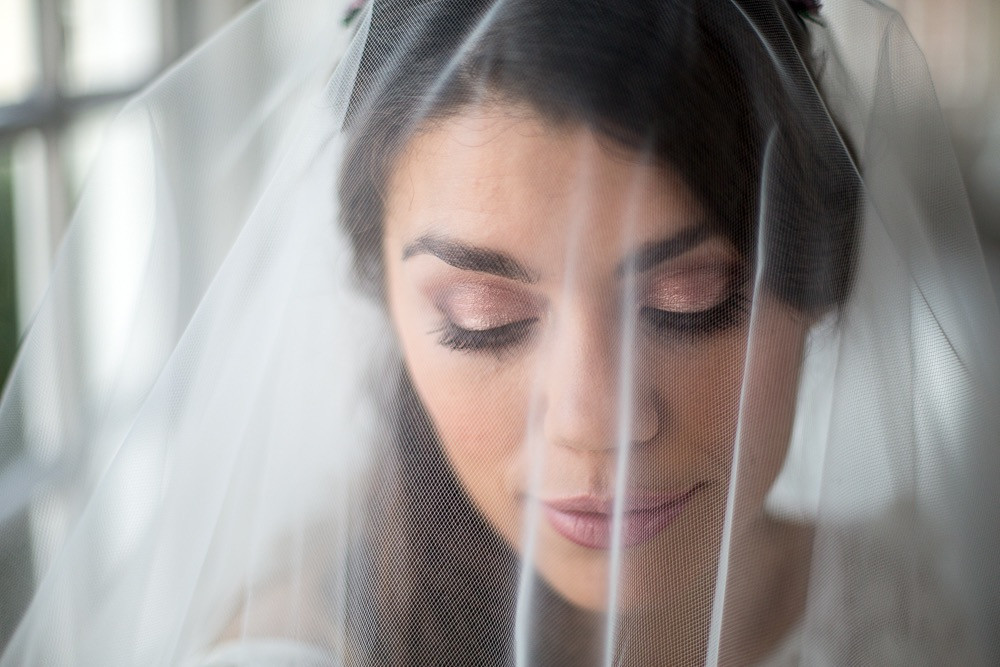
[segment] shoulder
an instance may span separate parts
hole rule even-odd
[[[768,667],[799,664],[864,664],[922,666],[945,664],[979,664],[971,645],[970,624],[959,590],[959,581],[952,567],[946,535],[938,531],[907,502],[864,520],[817,527],[806,612],[764,664]]]

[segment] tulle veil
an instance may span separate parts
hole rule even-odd
[[[607,100],[586,98],[560,66],[632,46],[553,36],[551,43],[518,42],[520,26],[550,20],[550,31],[619,20],[633,9],[574,0],[572,10],[516,0],[380,0],[348,7],[325,0],[263,0],[128,104],[110,132],[0,402],[0,521],[30,577],[3,583],[4,606],[21,617],[0,665],[419,664],[741,664],[761,612],[757,583],[774,579],[800,603],[778,635],[753,656],[768,665],[988,664],[1000,658],[1000,572],[993,558],[999,515],[1000,323],[960,178],[922,56],[898,15],[875,1],[831,0],[826,6],[765,0],[635,3],[650,19],[635,32],[694,37],[662,42],[665,61],[688,64],[670,83],[712,98],[726,86],[682,72],[723,72],[743,89],[707,117],[693,114],[697,100],[604,126],[641,80],[622,83]],[[625,544],[632,515],[628,466],[648,456],[630,429],[650,360],[629,290],[622,288],[612,375],[621,382],[607,463],[614,503],[601,510],[553,509],[533,492],[555,473],[530,424],[550,406],[544,397],[555,353],[539,355],[522,384],[525,464],[525,501],[515,529],[504,529],[449,453],[443,428],[387,299],[381,241],[372,239],[354,197],[385,208],[391,191],[371,192],[392,140],[441,125],[469,103],[448,100],[495,86],[567,126],[587,103],[605,116],[581,116],[605,144],[632,146],[630,155],[658,155],[641,130],[649,123],[668,123],[664,142],[699,199],[739,212],[737,190],[750,192],[754,231],[733,236],[746,260],[747,303],[736,379],[726,389],[734,434],[725,457],[706,466],[724,482],[712,501],[679,507],[680,517],[642,547]],[[793,380],[774,386],[775,335],[766,323],[775,298],[808,322]],[[546,520],[553,514],[605,516],[613,537],[600,549],[559,542]],[[601,608],[574,615],[575,549],[600,563]],[[736,189],[712,155],[745,142],[753,173]],[[533,58],[552,71],[543,100],[517,71]],[[757,528],[759,515],[788,529],[795,546],[775,550]],[[483,408],[506,399],[487,384],[453,385]],[[763,408],[787,393],[791,413],[785,433]],[[744,108],[762,115],[758,134],[725,122]],[[689,373],[647,381],[661,394],[698,378]],[[562,239],[590,251],[584,226],[570,222]],[[559,275],[589,275],[587,263],[563,259]],[[762,462],[760,442],[780,441],[780,459]],[[693,593],[682,580],[687,557],[702,583]],[[792,553],[809,565],[799,574],[782,560]],[[471,365],[468,349],[447,352]],[[670,606],[686,608],[675,627]],[[682,19],[699,29],[675,32]],[[635,235],[627,219],[618,236]]]

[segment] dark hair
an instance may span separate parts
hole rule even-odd
[[[785,3],[682,0],[617,2],[565,0],[556,3],[525,0],[447,2],[390,0],[374,4],[372,22],[346,122],[350,138],[340,184],[341,220],[355,245],[357,273],[370,288],[382,289],[381,247],[384,186],[397,155],[421,124],[456,113],[485,94],[516,103],[526,103],[554,123],[580,123],[627,148],[646,151],[678,171],[709,212],[712,223],[751,261],[755,258],[759,219],[766,219],[765,280],[770,291],[800,310],[820,311],[845,300],[853,273],[861,184],[852,157],[816,89],[809,68],[808,35],[801,20]],[[766,151],[772,178],[763,180]]]
[[[499,100],[528,105],[552,123],[580,123],[625,148],[644,151],[676,170],[700,199],[720,233],[731,240],[752,265],[762,238],[765,286],[780,299],[800,310],[816,313],[842,303],[850,290],[862,189],[857,169],[815,86],[808,34],[801,18],[784,2],[679,0],[442,1],[376,0],[355,87],[345,121],[349,139],[340,183],[341,221],[354,244],[357,274],[374,292],[382,289],[382,227],[385,182],[398,154],[423,123],[452,115],[487,94]],[[441,453],[431,426],[405,377],[401,384],[398,453],[401,481],[396,496],[414,577],[406,605],[372,619],[384,646],[374,651],[384,664],[506,664],[517,560],[516,556],[471,505]],[[558,607],[557,595],[548,591],[542,596]],[[428,526],[427,516],[448,519]],[[757,226],[760,219],[768,221],[763,235]],[[497,565],[485,572],[483,560]]]

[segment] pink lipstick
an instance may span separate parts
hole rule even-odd
[[[585,547],[595,549],[611,549],[615,528],[614,499],[591,496],[579,496],[541,501],[541,508],[554,530],[568,540]],[[680,514],[699,487],[697,486],[682,494],[653,494],[631,495],[625,498],[620,527],[622,547],[630,547],[648,541],[664,530]]]

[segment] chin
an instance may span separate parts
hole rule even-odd
[[[691,531],[691,524],[703,524],[722,519],[700,507],[688,517],[684,531],[663,534],[660,538],[638,546],[624,549],[617,573],[613,570],[612,551],[607,549],[590,549],[571,543],[555,533],[540,532],[533,565],[535,569],[551,588],[569,603],[581,609],[598,613],[607,613],[614,593],[616,610],[626,614],[661,611],[666,600],[678,605],[696,604],[700,606],[711,602],[703,598],[717,572],[718,559],[705,557],[705,553],[718,553],[718,535]],[[616,577],[618,581],[617,591],[611,592],[611,582]]]
[[[580,563],[560,561],[536,563],[536,568],[549,586],[564,599],[572,605],[591,612],[603,613],[607,611],[610,599],[609,581],[611,569],[610,554],[604,554],[604,558],[597,556],[588,563]]]
[[[605,553],[603,563],[592,563],[579,568],[567,563],[554,563],[552,569],[545,567],[545,563],[539,563],[535,566],[544,580],[558,595],[573,606],[585,611],[602,614],[607,613],[611,604],[611,569],[610,554]],[[628,615],[659,608],[663,600],[675,597],[676,591],[667,590],[677,587],[664,572],[661,564],[660,572],[643,574],[634,571],[620,575],[618,589],[615,593],[617,600],[615,605],[618,612]],[[660,586],[653,584],[657,575],[663,579]]]
[[[630,562],[635,555],[632,549],[625,549],[620,571],[617,577],[620,585],[616,591],[610,590],[614,576],[611,550],[587,549],[567,542],[557,543],[563,538],[556,536],[549,536],[539,540],[538,552],[534,560],[534,568],[550,587],[566,601],[574,606],[587,611],[599,613],[607,612],[612,599],[612,592],[616,596],[618,609],[622,611],[638,610],[644,608],[649,599],[647,591],[656,574],[648,572],[639,573]],[[542,545],[546,542],[558,542],[547,549]],[[659,576],[663,576],[662,562],[660,562]],[[632,584],[642,582],[639,587]]]

